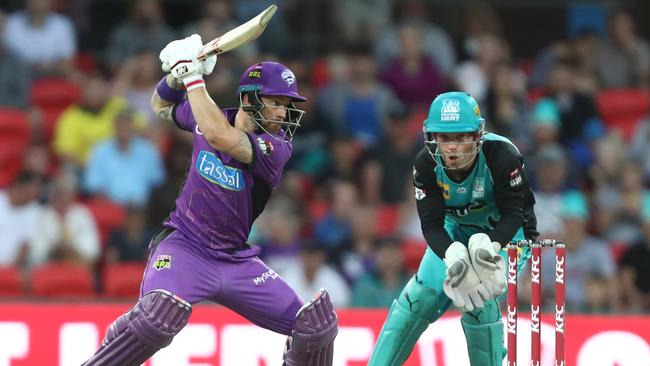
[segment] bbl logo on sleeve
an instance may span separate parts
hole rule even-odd
[[[172,257],[169,255],[159,255],[153,265],[153,269],[154,268],[159,271],[166,268],[168,269],[171,268],[171,261]]]

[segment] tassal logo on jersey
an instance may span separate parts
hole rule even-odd
[[[198,157],[197,156],[196,168],[200,175],[207,180],[229,190],[240,191],[245,188],[245,183],[242,169],[240,169],[224,165],[222,161],[213,153],[205,151],[200,151]]]

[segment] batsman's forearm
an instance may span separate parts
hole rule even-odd
[[[221,110],[210,97],[205,88],[202,87],[191,90],[188,94],[188,100],[191,106],[193,115],[204,137],[212,146],[219,150],[223,150],[227,144],[230,133],[234,128],[229,123],[226,117]]]

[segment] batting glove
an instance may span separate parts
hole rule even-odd
[[[469,238],[468,247],[471,263],[479,278],[489,292],[490,296],[494,298],[504,293],[506,289],[506,270],[505,261],[499,253],[501,246],[498,242],[492,242],[488,235],[482,233],[478,233],[473,235]]]
[[[470,312],[474,310],[483,308],[485,301],[490,299],[489,293],[485,287],[481,282],[476,272],[472,266],[467,248],[461,242],[453,242],[446,251],[444,261],[447,266],[446,277],[443,283],[443,289],[445,293],[454,303],[457,307],[466,312]]]
[[[163,66],[163,70],[167,68],[170,70],[170,74],[175,78],[182,81],[188,92],[193,89],[204,86],[203,76],[204,68],[203,64],[196,58],[203,45],[199,34],[194,34],[181,40],[176,40],[171,42],[161,51],[159,56]],[[209,72],[214,68],[215,58],[212,62]]]

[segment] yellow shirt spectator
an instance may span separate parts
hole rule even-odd
[[[127,101],[120,97],[113,97],[100,109],[98,113],[94,113],[84,108],[77,104],[71,106],[62,113],[56,128],[53,145],[55,152],[64,157],[69,158],[75,161],[79,164],[84,165],[95,143],[114,136],[114,120],[120,111],[129,107]],[[135,118],[135,125],[138,130],[142,130],[146,125],[146,120],[143,115],[138,114]]]

